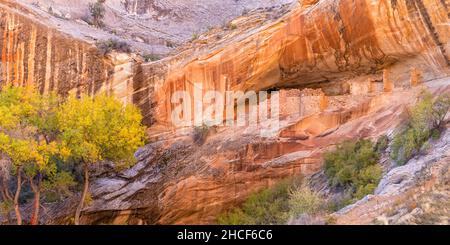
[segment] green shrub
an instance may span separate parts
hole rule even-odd
[[[450,94],[444,94],[437,97],[433,104],[432,121],[433,125],[433,129],[439,129],[439,133],[444,127],[446,123],[446,118],[450,108]]]
[[[47,179],[42,182],[42,189],[44,193],[44,197],[46,202],[53,202],[60,201],[64,198],[69,196],[73,194],[71,188],[75,188],[77,184],[73,176],[68,172],[64,171],[60,171],[60,172],[56,174],[51,176]]]
[[[131,52],[131,48],[129,44],[127,42],[116,40],[118,39],[110,39],[102,41],[101,41],[96,44],[102,55],[105,55],[113,51],[114,50],[127,53]]]
[[[344,191],[340,193],[340,195],[333,199],[328,202],[327,203],[327,210],[332,213],[336,212],[349,205],[350,205],[356,201],[355,197],[356,195],[354,190],[352,189],[345,189]]]
[[[381,166],[378,165],[380,155],[376,148],[370,140],[360,140],[356,142],[347,141],[338,146],[336,150],[325,154],[325,172],[329,180],[329,184],[334,187],[343,187],[351,191],[351,198],[359,198],[371,193],[378,184],[381,178],[382,172]]]
[[[200,35],[197,33],[193,33],[191,39],[191,41],[195,41],[195,40],[199,39]]]
[[[288,220],[292,212],[290,208],[294,202],[289,200],[292,192],[291,190],[298,189],[301,185],[302,179],[298,177],[283,181],[271,188],[266,189],[258,193],[251,195],[244,203],[241,208],[237,208],[227,213],[220,215],[217,220],[218,224],[227,225],[250,225],[285,224]]]
[[[240,208],[236,209],[231,212],[223,214],[218,216],[217,221],[218,224],[223,225],[241,225],[250,224],[251,222],[249,218]]]
[[[199,144],[200,145],[204,144],[208,136],[210,129],[206,124],[201,125],[203,126],[198,126],[194,127],[193,139],[195,143]]]
[[[1,202],[0,203],[0,215],[6,215],[13,210],[14,206],[13,207],[13,202],[10,200],[6,200]]]
[[[175,43],[170,41],[166,41],[166,47],[171,48],[173,48],[177,45]]]
[[[356,142],[345,142],[338,146],[336,150],[325,154],[325,172],[329,179],[330,185],[336,187],[344,187],[344,194],[342,200],[327,202],[317,193],[313,191],[303,184],[301,179],[297,178],[283,181],[272,188],[266,189],[249,197],[241,207],[219,216],[217,220],[218,224],[227,225],[252,225],[275,224],[285,224],[290,218],[299,216],[303,214],[315,215],[326,210],[336,210],[353,202],[373,192],[377,186],[382,176],[382,168],[378,163],[380,156],[379,149],[385,148],[388,142],[387,138],[381,139],[377,145],[368,140],[360,140]]]
[[[97,27],[102,28],[100,27],[104,27],[104,23],[103,20],[105,13],[105,8],[104,6],[105,0],[97,0],[97,2],[89,4],[89,11],[92,18],[92,24]]]
[[[410,116],[405,128],[396,135],[393,140],[391,154],[391,158],[397,162],[397,164],[402,165],[409,161],[413,157],[420,153],[422,146],[431,138],[435,139],[439,138],[444,127],[445,119],[450,107],[450,97],[448,94],[439,96],[435,100],[430,92],[424,92],[421,97],[420,101],[412,108],[410,110]]]
[[[434,140],[435,140],[439,139],[441,135],[441,131],[437,129],[433,129],[435,130],[432,130],[431,134],[431,138]]]
[[[145,62],[156,61],[160,60],[160,57],[157,55],[153,53],[149,54],[145,54],[144,53],[143,58]]]
[[[385,135],[384,135],[379,138],[378,138],[376,146],[376,150],[380,153],[382,153],[388,148],[389,144],[389,138]]]
[[[232,30],[236,30],[237,29],[237,25],[233,23],[229,23],[228,28],[228,29]]]
[[[303,187],[299,189],[290,190],[289,201],[288,200],[290,212],[292,217],[297,217],[302,214],[315,214],[319,212],[324,206],[324,201],[322,197],[318,193],[313,191],[307,186],[303,186]]]

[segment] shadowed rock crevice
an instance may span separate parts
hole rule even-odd
[[[442,55],[446,61],[447,62],[447,66],[450,66],[450,59],[447,55],[447,53],[444,45],[441,41],[438,33],[434,25],[422,0],[415,0],[416,6],[417,6],[419,10],[424,23],[425,23],[427,28],[437,47],[439,48]],[[448,11],[445,3],[444,5],[446,10]]]
[[[93,173],[91,190],[93,202],[83,210],[82,222],[88,224],[198,224],[213,223],[219,214],[243,202],[250,194],[274,185],[279,180],[299,174],[310,175],[321,170],[322,154],[342,141],[363,138],[375,139],[381,135],[390,133],[405,119],[408,106],[415,102],[419,92],[427,85],[432,91],[447,89],[450,72],[445,48],[448,43],[448,29],[442,28],[442,23],[448,23],[448,11],[439,0],[333,0],[307,1],[293,7],[252,11],[219,28],[214,28],[179,47],[174,55],[163,59],[146,62],[141,52],[149,50],[139,48],[133,35],[129,36],[134,48],[130,53],[114,51],[103,55],[95,45],[96,41],[106,40],[116,34],[94,29],[74,20],[51,17],[41,10],[6,0],[0,3],[0,16],[1,83],[19,86],[32,83],[43,93],[55,91],[63,95],[92,95],[103,92],[113,94],[126,103],[134,103],[141,109],[151,142],[136,153],[138,163],[130,169],[117,173],[108,169]],[[195,128],[179,128],[171,123],[171,115],[177,105],[170,102],[174,92],[185,91],[193,97],[195,83],[201,83],[204,92],[214,90],[223,94],[227,91],[280,91],[282,112],[279,130],[271,137],[261,137],[260,130],[263,125],[244,127],[216,127],[207,131],[201,143],[195,142]],[[121,1],[108,1],[107,10],[126,10],[133,15],[124,15],[127,24],[141,21],[150,36],[151,27],[145,26],[151,8],[162,21],[169,13],[158,8],[160,2],[171,3],[176,1],[127,1],[124,9]],[[69,223],[75,202],[76,197],[48,208],[52,218],[48,223]],[[256,5],[263,1],[248,1]]]

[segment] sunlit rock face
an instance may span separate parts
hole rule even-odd
[[[281,179],[298,174],[310,175],[321,168],[322,153],[344,139],[373,138],[392,131],[404,119],[406,107],[413,103],[423,86],[431,86],[436,93],[448,85],[448,80],[430,81],[439,78],[449,76],[449,50],[448,7],[444,0],[322,0],[317,1],[301,1],[286,15],[256,27],[223,34],[222,38],[197,40],[176,54],[159,61],[146,63],[136,55],[115,53],[102,57],[91,40],[76,39],[47,25],[45,20],[36,21],[36,16],[25,8],[2,0],[0,25],[2,61],[2,83],[11,83],[17,85],[34,84],[43,92],[54,90],[62,94],[77,93],[93,94],[103,91],[114,94],[125,101],[137,104],[144,114],[144,122],[150,126],[149,134],[160,133],[156,140],[136,153],[138,165],[120,174],[104,173],[95,177],[90,189],[95,201],[83,211],[83,223],[177,224],[212,223],[218,214],[241,203],[250,193],[272,185]],[[194,143],[191,135],[179,135],[172,131],[171,114],[175,106],[171,102],[171,94],[180,90],[194,94],[194,83],[200,83],[204,93],[209,90],[223,92],[227,90],[278,90],[285,95],[280,102],[284,113],[300,109],[296,116],[283,115],[280,130],[275,137],[260,137],[257,128],[214,128],[208,134],[206,142],[200,145]],[[71,210],[53,209],[51,223],[68,223]],[[134,12],[132,1],[127,1],[130,5],[125,9],[138,15],[150,15],[155,8],[150,6]],[[249,18],[241,17],[239,24],[252,23]]]
[[[289,87],[305,87],[324,84],[365,74],[375,74],[388,67],[392,82],[399,83],[408,77],[411,69],[418,68],[424,71],[425,79],[440,77],[449,73],[448,8],[443,1],[436,0],[424,1],[358,1],[343,0],[339,1],[321,1],[304,9],[300,7],[281,20],[248,36],[201,55],[171,65],[161,78],[150,78],[149,84],[154,85],[159,109],[155,117],[162,121],[167,121],[171,110],[168,96],[178,89],[193,90],[193,83],[201,82],[205,91],[212,89],[221,90],[231,89],[254,90]],[[148,65],[143,68],[152,70],[152,65]]]
[[[210,50],[188,51],[160,62],[142,65],[131,57],[124,68],[122,58],[119,65],[107,58],[100,56],[93,45],[77,40],[46,27],[29,18],[11,10],[18,6],[7,1],[3,4],[1,25],[2,43],[2,81],[19,83],[35,82],[41,91],[53,89],[65,94],[73,89],[90,94],[103,90],[116,94],[125,100],[137,102],[145,113],[147,124],[158,123],[170,124],[170,117],[173,106],[170,102],[170,96],[177,90],[193,91],[193,83],[203,83],[203,91],[214,90],[257,90],[288,87],[305,87],[328,83],[365,74],[374,74],[386,67],[392,67],[394,83],[406,79],[411,69],[417,68],[423,71],[425,80],[449,73],[448,8],[443,1],[436,0],[418,1],[367,1],[327,1],[323,0],[302,3],[288,15],[273,23],[244,34]],[[113,75],[125,69],[127,74]]]
[[[95,93],[108,77],[112,69],[112,65],[106,63],[94,48],[82,41],[71,38],[55,31],[31,20],[7,8],[0,8],[1,17],[0,24],[0,33],[2,38],[0,43],[1,55],[1,79],[2,83],[18,85],[35,85],[41,92],[56,91],[61,94],[65,94],[74,89],[80,92]]]
[[[104,3],[105,7],[105,14],[104,18],[105,28],[101,30],[82,30],[82,28],[69,29],[69,25],[65,25],[64,31],[77,36],[82,31],[85,38],[95,38],[99,39],[111,32],[149,53],[155,53],[159,55],[166,56],[178,46],[191,39],[193,35],[202,33],[211,28],[225,26],[230,20],[256,9],[263,10],[274,13],[273,9],[283,5],[289,5],[297,0],[211,0],[207,1],[197,0],[109,0]],[[20,0],[26,7],[34,10],[39,13],[47,13],[51,16],[57,16],[60,20],[52,20],[60,23],[64,19],[84,25],[89,21],[89,4],[97,0],[79,0],[75,1],[55,0]]]

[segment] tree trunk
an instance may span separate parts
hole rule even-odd
[[[2,190],[1,188],[2,200],[6,202],[8,201],[12,201],[13,199],[10,194],[5,183],[7,182],[3,180],[2,182],[3,186]],[[6,210],[6,214],[7,224],[11,224],[11,210],[7,209],[9,210]]]
[[[6,200],[11,200],[13,199],[9,191],[8,187],[8,183],[3,177],[2,180],[2,187],[1,191],[3,199]]]
[[[74,222],[75,225],[79,225],[80,223],[80,217],[83,206],[88,192],[89,186],[89,178],[88,165],[86,164],[84,164],[84,185],[80,201],[77,207],[75,215]]]
[[[14,198],[14,208],[16,216],[17,221],[17,225],[22,225],[22,217],[20,211],[19,204],[19,200],[22,184],[22,177],[21,175],[22,169],[20,166],[17,171],[17,187]]]
[[[33,182],[33,181],[32,177],[30,180],[30,184],[32,187],[34,194],[34,199],[32,215],[30,222],[31,225],[37,225],[39,222],[40,201],[40,196],[41,180],[41,176],[39,173],[37,177],[38,178],[36,186]]]
[[[4,188],[5,193],[5,197],[9,200],[12,200],[12,196],[9,189],[8,188],[7,182],[5,182],[5,188],[4,186],[5,190]]]

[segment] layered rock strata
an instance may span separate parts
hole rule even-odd
[[[91,42],[62,33],[19,4],[7,0],[0,2],[0,26],[2,67],[1,82],[16,85],[34,84],[41,92],[56,91],[64,95],[72,93],[90,95],[103,91],[115,94],[124,100],[137,104],[143,112],[150,134],[158,133],[157,142],[147,145],[136,154],[139,160],[136,166],[120,174],[104,171],[96,175],[91,190],[95,201],[84,210],[82,219],[84,223],[172,224],[209,223],[220,213],[242,202],[250,193],[272,185],[281,179],[298,174],[311,174],[320,169],[322,153],[344,139],[373,138],[391,131],[404,119],[407,106],[413,103],[423,86],[436,83],[434,79],[449,76],[448,3],[438,0],[338,0],[307,1],[276,21],[227,37],[215,44],[204,44],[202,38],[177,55],[156,62],[146,63],[132,55],[113,53],[104,57]],[[275,137],[260,137],[258,128],[211,128],[204,144],[193,143],[191,135],[178,133],[171,122],[171,114],[175,106],[171,102],[171,95],[177,91],[187,91],[193,95],[195,83],[201,84],[204,93],[209,90],[223,92],[227,90],[282,90],[291,98],[280,102],[287,116],[282,118],[280,130]],[[54,208],[52,223],[69,223],[72,207],[68,201],[68,209]],[[449,80],[440,80],[435,90],[446,88]],[[307,94],[306,103],[301,103],[302,93]],[[300,113],[290,113],[298,108]]]

